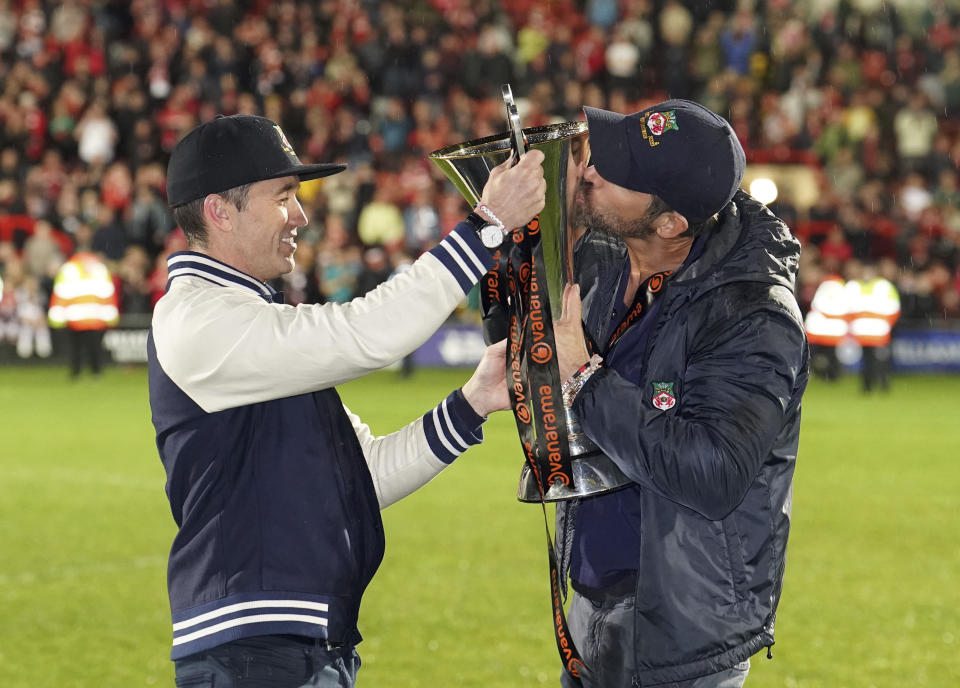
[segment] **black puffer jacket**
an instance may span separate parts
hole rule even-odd
[[[642,489],[640,558],[636,610],[636,665],[642,686],[689,679],[729,668],[774,642],[774,620],[781,589],[791,510],[791,491],[800,424],[800,402],[808,377],[807,343],[793,289],[800,248],[786,226],[750,196],[740,191],[719,216],[719,226],[710,232],[704,252],[669,281],[652,316],[649,338],[625,376],[606,368],[591,377],[573,404],[586,433]],[[595,339],[609,317],[624,256],[612,259],[609,243],[587,236],[578,249],[577,261],[587,327]],[[662,411],[653,405],[654,383],[672,383],[675,405]]]

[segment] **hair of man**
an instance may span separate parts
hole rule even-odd
[[[177,224],[183,230],[189,248],[206,248],[207,242],[207,231],[204,221],[204,197],[189,202],[173,209],[173,217]],[[243,211],[247,204],[251,184],[247,183],[215,194],[236,207],[238,211]]]

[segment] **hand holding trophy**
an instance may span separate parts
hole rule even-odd
[[[531,150],[520,158],[519,163],[509,159],[491,170],[476,211],[488,222],[503,226],[499,239],[502,241],[511,229],[525,225],[542,210],[545,202],[546,182],[543,176],[541,166],[544,159],[543,153],[538,150]]]

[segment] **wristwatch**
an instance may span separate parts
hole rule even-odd
[[[502,243],[506,235],[505,231],[497,225],[489,222],[476,212],[471,212],[466,216],[466,221],[473,226],[484,246],[491,249],[499,247]]]

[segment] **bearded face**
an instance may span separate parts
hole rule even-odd
[[[668,209],[658,197],[647,196],[651,201],[640,217],[627,217],[615,206],[601,207],[594,193],[596,187],[584,178],[578,189],[574,206],[573,219],[574,226],[581,226],[586,230],[623,239],[646,239],[655,233],[653,223],[657,217]]]

